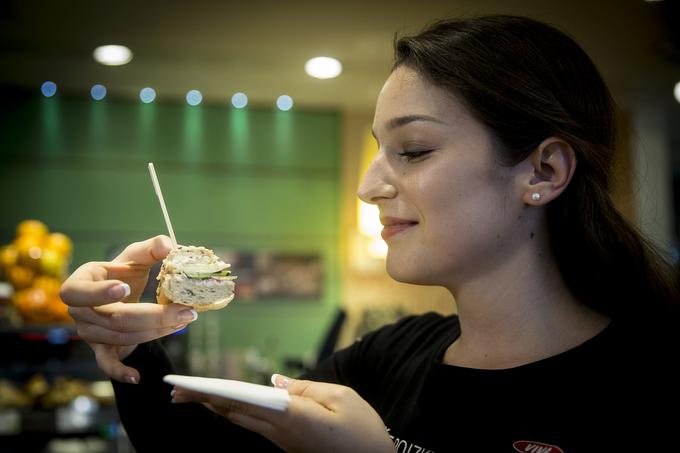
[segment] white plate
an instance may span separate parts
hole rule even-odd
[[[286,411],[290,398],[288,390],[234,380],[178,375],[166,375],[163,380],[169,384],[199,392],[218,396],[251,404],[279,411]]]

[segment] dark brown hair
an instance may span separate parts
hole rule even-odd
[[[654,248],[614,207],[610,193],[616,133],[614,103],[607,87],[592,61],[570,37],[551,26],[523,17],[496,15],[438,22],[416,36],[395,39],[395,68],[404,65],[415,70],[427,80],[454,93],[484,125],[491,130],[500,144],[500,161],[507,165],[514,165],[526,159],[545,138],[557,136],[568,142],[576,153],[578,164],[568,188],[547,206],[547,216],[550,240],[561,273],[572,293],[593,308],[611,317],[650,314],[649,307],[677,306],[679,284],[671,277],[670,268]]]

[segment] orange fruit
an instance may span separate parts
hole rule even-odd
[[[16,239],[13,244],[16,248],[18,255],[18,259],[21,264],[37,270],[39,266],[39,260],[42,254],[43,237],[31,235],[24,235],[26,236],[21,236]]]
[[[18,224],[16,231],[17,237],[28,236],[36,236],[42,238],[47,235],[49,231],[47,227],[43,222],[36,220],[24,220]]]
[[[54,322],[59,322],[72,323],[73,321],[68,312],[68,307],[61,299],[58,294],[49,298],[49,302],[48,303],[50,315]]]
[[[40,323],[49,322],[51,319],[49,308],[49,299],[47,294],[42,288],[28,288],[15,293],[14,302],[17,309],[25,321],[31,323]]]
[[[11,283],[15,290],[20,290],[29,287],[32,283],[35,275],[33,271],[29,268],[20,265],[16,265],[9,268],[9,270],[7,274],[9,282]]]
[[[69,237],[62,233],[52,233],[48,235],[44,244],[44,248],[53,250],[65,257],[67,257],[71,255],[73,248],[73,244]]]
[[[18,251],[14,245],[7,245],[0,248],[0,270],[7,270],[11,267],[17,264],[18,258]]]
[[[40,288],[44,290],[50,297],[59,295],[61,285],[61,281],[59,279],[52,276],[44,275],[39,275],[33,280],[32,287],[36,288]]]
[[[52,276],[60,278],[64,277],[65,273],[66,273],[67,261],[66,257],[51,249],[43,249],[39,261],[39,268],[42,273]]]

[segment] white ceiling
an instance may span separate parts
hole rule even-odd
[[[270,105],[279,94],[291,94],[299,107],[370,110],[390,66],[393,33],[412,33],[438,18],[489,13],[521,14],[552,23],[571,34],[594,59],[620,100],[657,90],[669,94],[675,79],[680,80],[680,67],[663,56],[668,46],[668,24],[660,20],[659,5],[641,0],[544,0],[354,1],[257,0],[243,1],[109,1],[81,0],[59,1],[12,0],[0,2],[0,84],[37,89],[45,79],[57,82],[61,93],[86,96],[92,83],[104,83],[111,97],[135,97],[143,86],[155,87],[159,100],[180,100],[190,88],[202,91],[207,102],[226,103],[232,92],[243,91],[249,95],[251,104]],[[338,79],[322,81],[308,77],[302,68],[307,58],[320,55],[336,56],[343,62],[344,72]],[[114,43],[128,45],[136,55],[130,64],[120,67],[104,67],[92,61],[91,52],[96,46]]]

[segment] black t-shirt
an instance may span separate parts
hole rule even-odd
[[[304,377],[308,379],[338,383],[352,387],[380,413],[399,452],[528,452],[539,453],[613,451],[641,448],[651,452],[658,446],[673,450],[673,435],[677,427],[677,374],[674,370],[677,350],[664,332],[615,320],[595,337],[564,353],[520,367],[501,370],[483,370],[444,365],[441,360],[446,349],[459,335],[458,317],[431,313],[407,318],[369,334],[351,346],[334,354]],[[151,343],[138,348],[128,361],[142,372],[142,381],[138,386],[114,384],[122,420],[138,451],[159,447],[158,440],[148,443],[153,434],[145,431],[139,418],[162,411],[165,424],[184,425],[200,441],[215,442],[227,451],[229,445],[249,445],[253,452],[275,448],[272,444],[213,415],[198,405],[170,405],[169,387],[160,381],[161,376],[171,371],[157,344]],[[171,449],[179,444],[169,443]]]

